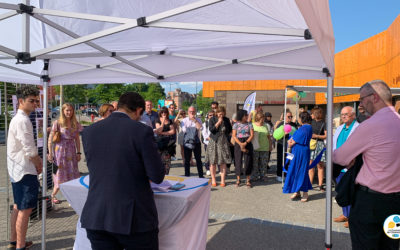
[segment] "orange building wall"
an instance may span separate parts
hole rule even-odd
[[[400,14],[388,29],[357,44],[347,49],[340,52],[335,55],[335,71],[334,86],[340,86],[359,87],[368,81],[376,79],[382,79],[391,87],[400,87]],[[237,81],[215,82],[203,82],[203,95],[206,97],[214,97],[214,90],[282,90],[288,85],[321,86],[326,86],[326,80],[261,80],[259,81]],[[334,103],[358,101],[359,95],[348,95],[346,96],[334,97]],[[325,95],[322,93],[316,93],[315,98],[316,104],[322,104],[326,103]]]

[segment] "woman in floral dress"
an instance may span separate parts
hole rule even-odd
[[[49,150],[48,160],[55,163],[58,167],[57,173],[53,176],[54,184],[52,195],[52,202],[59,205],[60,201],[55,197],[59,190],[59,185],[63,183],[81,177],[78,168],[78,163],[81,158],[79,133],[83,130],[82,126],[77,122],[73,106],[66,102],[62,107],[62,111],[59,119],[54,122],[51,131],[48,142]],[[58,130],[61,134],[60,141],[53,143],[53,136]]]
[[[229,118],[225,117],[226,111],[224,107],[218,107],[216,114],[217,116],[212,117],[209,122],[210,138],[207,148],[206,153],[206,157],[205,161],[210,164],[210,169],[213,187],[217,186],[216,179],[216,170],[218,164],[220,166],[221,178],[221,182],[220,186],[225,188],[226,165],[232,162],[229,146],[228,137],[232,131],[232,127]]]

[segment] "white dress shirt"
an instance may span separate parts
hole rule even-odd
[[[34,139],[32,123],[31,122],[28,115],[23,111],[19,109],[16,114],[12,119],[10,123],[7,142],[7,161],[8,171],[10,176],[11,182],[17,182],[21,180],[23,176],[29,174],[33,175],[37,175],[36,169],[33,163],[30,158],[38,155],[37,147],[36,147]]]
[[[204,122],[202,126],[202,133],[204,140],[203,144],[204,143],[206,145],[208,145],[209,142],[210,141],[205,139],[209,138],[211,133],[209,129],[209,126],[206,126],[206,122],[209,122],[209,120],[205,122]]]

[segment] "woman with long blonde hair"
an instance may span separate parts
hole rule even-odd
[[[48,142],[49,151],[48,160],[55,163],[58,167],[57,173],[53,176],[54,184],[52,195],[52,202],[59,205],[60,201],[55,197],[59,190],[59,184],[81,177],[78,168],[78,163],[81,158],[79,133],[83,130],[82,126],[77,121],[75,114],[74,108],[70,103],[65,103],[62,107],[59,119],[54,122],[51,131]],[[55,133],[60,135],[58,140],[54,140]]]

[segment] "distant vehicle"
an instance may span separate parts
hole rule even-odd
[[[97,116],[99,115],[97,110],[93,108],[88,108],[83,110],[82,109],[82,114],[87,115],[89,116],[93,114],[93,115]]]
[[[58,117],[60,113],[60,107],[54,107],[56,108],[51,109],[51,117],[54,118]]]

